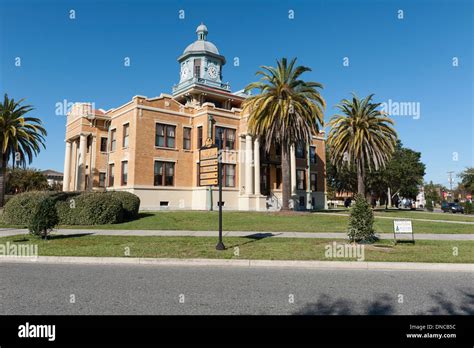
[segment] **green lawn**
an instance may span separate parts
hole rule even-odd
[[[440,220],[453,221],[474,222],[474,216],[472,215],[445,213],[405,210],[392,209],[388,210],[375,210],[375,216],[399,218],[418,219]],[[333,213],[349,214],[349,210],[327,210],[323,212]]]
[[[343,232],[347,231],[348,217],[342,216],[308,213],[290,213],[284,214],[280,213],[234,212],[223,212],[223,229],[227,231],[269,231],[273,232],[286,231],[311,232]],[[143,212],[138,220],[119,224],[95,226],[83,226],[78,228],[117,229],[131,229],[178,230],[216,230],[218,226],[218,212],[192,211],[171,211],[169,212]],[[413,221],[414,233],[474,233],[474,225],[469,225],[442,223],[435,222]],[[375,219],[375,228],[377,232],[393,232],[393,221],[386,219]]]
[[[37,243],[39,254],[43,256],[83,256],[124,257],[126,248],[130,250],[130,257],[173,258],[202,258],[292,260],[333,260],[346,261],[355,259],[329,259],[325,257],[325,247],[334,241],[329,239],[267,238],[260,239],[246,238],[223,238],[227,249],[221,252],[214,250],[217,238],[205,237],[175,237],[111,236],[63,236],[59,235],[45,241],[29,236],[16,236],[0,238],[0,243]],[[365,245],[365,261],[420,262],[474,263],[474,242],[466,241],[417,241],[416,244],[405,243],[394,245],[391,241],[385,240],[372,245]],[[453,252],[454,247],[458,248],[458,255],[454,257]],[[237,246],[239,250],[239,256],[234,255]]]
[[[223,212],[223,230],[228,231],[267,231],[272,232],[287,231],[310,232],[347,232],[348,216],[299,212],[284,213],[252,212],[233,212]],[[218,226],[218,213],[203,211],[170,211],[166,212],[141,212],[138,220],[117,224],[89,226],[59,226],[63,228],[94,229],[166,230],[216,230]],[[455,224],[439,222],[413,221],[414,233],[463,233],[470,234],[474,233],[474,225]],[[376,232],[393,233],[393,220],[387,219],[375,219],[375,226]],[[8,227],[5,225],[0,225],[0,227]]]

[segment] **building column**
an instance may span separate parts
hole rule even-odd
[[[239,194],[241,194],[245,192],[245,180],[244,176],[245,170],[245,165],[244,144],[244,138],[241,136],[239,136],[238,159],[238,176],[239,190]]]
[[[92,141],[90,153],[91,158],[90,156],[89,176],[89,181],[88,186],[91,191],[93,190],[94,178],[95,173],[94,173],[96,165],[96,154],[97,138],[96,136],[92,136]]]
[[[306,198],[306,209],[309,210],[313,209],[312,202],[311,180],[311,163],[310,152],[311,154],[310,148],[311,144],[307,146],[306,154],[306,158],[307,164],[306,163],[307,168],[306,173],[306,193],[307,191]]]
[[[252,160],[253,162],[252,153],[252,136],[250,135],[246,135],[246,142],[245,163],[245,192],[248,196],[249,195],[253,194],[253,190],[252,169]]]
[[[254,186],[255,195],[259,195],[261,194],[260,187],[260,145],[259,140],[257,137],[254,142],[254,182],[255,188]]]
[[[78,184],[77,186],[80,191],[84,190],[85,169],[86,157],[87,137],[85,134],[81,134],[80,137],[79,147],[78,166]]]
[[[71,168],[71,152],[72,148],[71,143],[70,141],[66,141],[65,154],[64,168],[63,185],[63,191],[69,191],[70,176]]]
[[[291,187],[291,196],[294,196],[296,193],[296,163],[295,146],[291,144],[290,151],[290,167]]]

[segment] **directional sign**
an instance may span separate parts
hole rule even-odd
[[[200,160],[217,159],[218,155],[218,148],[216,147],[212,147],[208,148],[204,148],[200,150]]]
[[[200,167],[200,172],[201,174],[211,172],[217,172],[218,170],[218,166],[210,165],[212,166],[208,166]]]
[[[199,186],[211,186],[218,185],[218,159],[219,151],[218,147],[211,144],[210,146],[205,146],[200,149],[199,156],[200,163],[199,178]]]
[[[206,160],[200,161],[200,165],[201,169],[202,167],[211,166],[217,166],[218,164],[218,160],[216,159],[209,159],[211,160]]]
[[[201,180],[204,179],[211,179],[218,178],[217,172],[211,172],[207,173],[201,173],[200,176]]]
[[[211,186],[218,185],[218,178],[214,178],[216,179],[201,179],[200,182],[200,186]]]

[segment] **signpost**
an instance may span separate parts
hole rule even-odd
[[[394,239],[396,244],[397,242],[397,235],[407,235],[411,234],[411,242],[415,243],[413,231],[412,224],[411,220],[394,220]],[[399,239],[402,241],[407,241],[407,239]]]
[[[219,209],[219,238],[218,243],[216,246],[216,250],[224,250],[225,248],[222,239],[222,169],[222,165],[218,147],[216,145],[212,145],[212,141],[209,137],[206,141],[205,146],[200,149],[199,154],[199,186],[213,186],[218,185],[219,189],[219,199],[218,203]]]

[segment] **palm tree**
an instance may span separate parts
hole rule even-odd
[[[290,146],[295,146],[299,144],[310,144],[312,136],[319,133],[320,126],[324,125],[323,114],[325,103],[318,90],[323,87],[320,83],[303,81],[300,77],[304,72],[311,71],[307,66],[295,66],[296,58],[292,59],[288,64],[286,57],[277,62],[277,67],[261,66],[261,70],[257,71],[256,75],[262,77],[259,81],[251,83],[244,89],[248,92],[253,89],[259,90],[259,94],[247,98],[243,105],[243,112],[249,114],[248,123],[249,133],[263,140],[265,150],[269,152],[271,145],[279,145],[281,149],[282,173],[282,210],[288,210],[291,191],[290,186]]]
[[[334,115],[328,124],[331,128],[329,133],[327,142],[330,149],[330,159],[332,163],[340,168],[346,166],[351,167],[355,166],[357,173],[357,189],[359,194],[365,195],[365,172],[367,167],[371,171],[373,167],[376,170],[384,167],[391,157],[396,145],[397,137],[396,131],[391,126],[395,124],[392,119],[386,115],[383,111],[377,110],[381,103],[371,103],[373,94],[361,100],[354,94],[352,100],[343,99],[337,107],[342,111],[343,115]]]
[[[29,105],[22,105],[23,99],[17,102],[13,99],[9,99],[6,93],[2,104],[0,101],[0,208],[4,203],[5,185],[6,169],[9,158],[14,158],[18,161],[20,165],[25,166],[27,162],[31,163],[34,156],[38,154],[42,145],[44,149],[44,138],[47,134],[46,130],[42,127],[42,123],[40,119],[32,117],[25,117],[26,114],[34,109]]]

